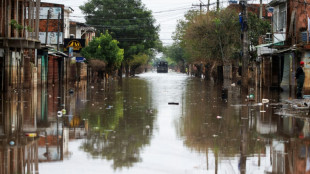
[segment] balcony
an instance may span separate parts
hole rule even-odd
[[[0,47],[7,48],[20,48],[35,49],[39,49],[41,48],[41,44],[39,40],[27,38],[14,38],[0,37]]]

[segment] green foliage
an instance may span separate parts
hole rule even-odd
[[[88,46],[82,49],[81,53],[87,60],[94,59],[102,60],[102,61],[106,62],[108,71],[111,71],[116,68],[119,68],[123,59],[124,51],[118,47],[118,41],[113,39],[111,35],[106,30],[105,34],[101,34],[100,37],[95,38],[90,42]]]
[[[222,62],[229,61],[232,56],[240,47],[240,29],[238,21],[238,16],[236,12],[232,10],[228,9],[217,11],[211,11],[204,15],[197,16],[190,21],[185,33],[184,34],[182,39],[187,40],[183,45],[187,52],[189,52],[194,61],[201,61],[206,62],[213,61]]]
[[[96,27],[100,31],[109,30],[111,34],[114,38],[120,42],[119,44],[120,48],[124,49],[124,55],[126,62],[133,58],[134,55],[138,55],[140,53],[144,53],[148,51],[152,48],[160,48],[159,35],[158,36],[159,26],[155,26],[155,21],[152,15],[151,11],[147,10],[140,0],[89,0],[86,4],[79,7],[85,15],[86,13],[86,22],[88,25]]]
[[[15,20],[13,18],[10,22],[10,24],[12,27],[12,28],[17,30],[20,31],[24,29],[25,29],[30,32],[34,31],[33,30],[30,26],[26,26],[24,27],[23,25],[17,24],[19,23]]]
[[[130,60],[129,65],[132,66],[138,66],[147,64],[149,58],[148,55],[144,54],[140,54],[138,55],[134,55],[132,60]]]
[[[199,15],[196,11],[190,11],[185,15],[185,19],[178,22],[174,36],[175,44],[178,44],[184,50],[183,53],[188,56],[183,57],[188,62],[215,62],[224,63],[237,58],[241,49],[241,41],[240,39],[241,31],[237,13],[235,10],[226,8],[218,11],[210,11],[206,14]],[[257,45],[259,36],[264,34],[270,30],[270,26],[269,21],[259,19],[255,14],[249,12],[248,23],[248,33],[251,45],[253,46]],[[249,54],[253,57],[255,57],[255,49]],[[172,54],[167,54],[169,57],[174,58]]]
[[[19,31],[23,30],[24,28],[22,25],[18,24],[16,20],[14,20],[14,19],[10,21],[10,25],[11,25],[13,29],[17,29]]]
[[[271,30],[271,26],[269,21],[264,19],[259,19],[256,14],[250,12],[248,15],[248,28],[249,26],[248,34],[251,48],[252,47],[258,45],[258,40],[259,36],[264,35],[268,32],[272,31]],[[256,50],[250,50],[251,60],[256,59],[257,55],[257,54]]]
[[[164,50],[164,55],[171,58],[171,59],[177,63],[181,61],[182,62],[184,62],[186,60],[186,56],[185,51],[181,46],[179,43],[174,43],[170,46],[166,46]]]
[[[32,30],[34,29],[29,26],[26,26],[25,29],[30,32],[34,31]]]

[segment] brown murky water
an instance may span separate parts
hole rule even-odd
[[[309,126],[308,111],[293,112],[288,104],[284,104],[285,95],[278,91],[255,89],[251,90],[255,97],[254,101],[246,101],[247,92],[241,92],[240,87],[229,84],[219,86],[203,80],[176,73],[161,74],[153,73],[146,73],[134,78],[125,78],[121,81],[112,81],[107,84],[89,84],[82,82],[77,86],[59,88],[58,86],[50,87],[48,91],[43,89],[18,91],[3,95],[1,111],[1,164],[0,173],[14,174],[19,173],[61,174],[108,173],[158,174],[227,173],[307,173],[310,169]],[[66,109],[62,117],[57,117],[57,111]],[[261,103],[263,98],[269,99],[269,103]],[[38,134],[34,137],[28,134],[34,132]],[[227,89],[227,94],[222,92],[222,88]],[[68,93],[69,89],[73,89],[72,93]]]

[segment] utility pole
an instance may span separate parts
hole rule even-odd
[[[239,4],[241,5],[242,11],[242,38],[241,36],[242,40],[242,86],[246,88],[248,87],[248,67],[249,61],[248,44],[248,34],[247,29],[248,31],[247,18],[248,16],[247,11],[247,0],[240,0]]]
[[[47,17],[46,30],[46,34],[45,43],[46,41],[45,45],[47,45],[48,41],[48,31],[49,25],[49,21],[51,10],[50,8],[47,13]]]
[[[217,0],[217,10],[218,12],[220,8],[219,7],[219,3],[220,5],[219,0]]]
[[[57,21],[58,25],[57,36],[57,51],[59,51],[59,41],[60,27],[60,15],[61,15],[59,11],[58,16],[58,23]]]
[[[201,3],[199,5],[195,4],[191,5],[194,6],[199,6],[200,8],[200,15],[202,11],[202,7],[204,7],[208,6],[209,9],[209,6],[207,5],[205,5]]]
[[[260,11],[259,18],[262,19],[262,17],[263,15],[262,16],[263,12],[262,13],[263,9],[262,0],[260,0]]]
[[[39,15],[40,7],[40,0],[36,0],[36,12],[35,10],[36,14],[36,18],[35,29],[35,39],[39,40],[39,28],[40,14]]]
[[[210,8],[209,10],[210,3],[210,0],[208,0],[207,10],[209,13]]]

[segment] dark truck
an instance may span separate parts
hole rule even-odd
[[[157,66],[157,73],[168,73],[168,62],[166,61],[160,61]]]

